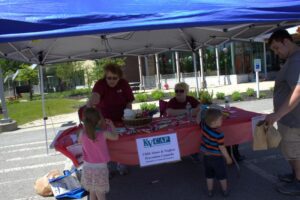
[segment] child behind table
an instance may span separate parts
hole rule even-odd
[[[83,121],[84,125],[84,129],[83,134],[79,137],[82,144],[83,154],[83,160],[84,160],[82,172],[81,182],[83,187],[89,192],[90,196],[90,200],[106,200],[105,194],[109,191],[109,174],[108,170],[107,165],[110,159],[108,149],[106,142],[106,138],[112,140],[118,139],[118,135],[115,131],[115,128],[112,121],[104,119],[98,111],[93,108],[86,108],[84,112],[84,117]],[[103,129],[105,127],[105,123],[109,127],[111,131]]]
[[[224,145],[224,134],[218,131],[217,128],[221,127],[223,118],[222,111],[218,109],[208,108],[205,113],[201,122],[200,122],[202,130],[202,143],[200,148],[204,155],[204,163],[206,182],[207,182],[208,194],[209,197],[213,196],[213,185],[215,177],[219,181],[222,189],[223,196],[228,196],[227,179],[227,170],[226,163],[231,165],[232,160],[227,151]]]

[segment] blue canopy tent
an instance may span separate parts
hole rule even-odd
[[[124,1],[112,0],[108,1],[92,0],[63,0],[59,1],[45,0],[5,0],[0,2],[1,11],[0,16],[0,56],[6,58],[30,63],[45,64],[75,60],[80,60],[125,55],[143,55],[172,50],[194,50],[206,45],[217,45],[229,40],[253,40],[256,36],[273,30],[279,27],[288,27],[299,23],[300,15],[300,0],[275,0],[271,2],[266,0],[246,0],[242,1],[230,0],[192,0],[188,1],[174,0],[164,0],[156,1],[148,0]]]
[[[300,23],[300,1],[296,0],[246,0],[242,1],[230,0],[189,0],[185,1],[177,0],[128,0],[124,1],[114,0],[107,1],[93,0],[62,0],[58,1],[48,0],[2,0],[0,4],[1,9],[0,18],[0,57],[30,63],[42,65],[61,62],[131,55],[138,56],[152,55],[168,51],[195,51],[205,46],[216,46],[231,41],[251,41],[256,40],[258,36],[271,32],[280,27],[291,27]],[[46,115],[44,111],[44,119]]]

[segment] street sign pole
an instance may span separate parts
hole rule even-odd
[[[256,77],[256,90],[257,98],[261,97],[260,96],[259,89],[259,73],[261,70],[261,59],[254,59],[254,66]]]

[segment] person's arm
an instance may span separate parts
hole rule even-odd
[[[185,110],[187,109],[176,109],[168,108],[166,111],[168,116],[172,116],[185,115],[187,111]],[[193,108],[192,111],[192,116],[197,116],[198,113],[200,109],[199,108],[198,106],[197,108]]]
[[[299,84],[295,86],[291,94],[281,106],[278,110],[277,112],[274,112],[266,116],[265,120],[269,126],[273,125],[275,122],[279,120],[284,116],[291,111],[299,104],[300,100],[300,84]]]
[[[88,101],[87,102],[87,107],[94,107],[98,104],[100,103],[101,97],[102,99],[104,94],[105,88],[105,80],[100,79],[100,80],[97,81],[94,86],[92,90],[92,93]]]
[[[201,115],[202,113],[201,114],[201,110],[200,107],[196,115],[196,123],[200,125],[202,117]]]
[[[200,102],[195,98],[191,96],[187,96],[189,97],[189,101],[192,106],[192,116],[195,116],[193,117],[197,116],[198,113],[200,109]]]
[[[225,146],[223,145],[219,145],[219,148],[226,161],[226,162],[228,165],[232,164],[232,158],[230,157],[228,152]]]
[[[126,105],[126,108],[132,109],[132,103],[135,99],[131,88],[129,84],[126,80],[123,81],[125,92],[126,98],[128,102]]]
[[[166,111],[168,116],[172,116],[185,115],[187,111],[185,110],[187,109],[176,109],[168,108]],[[200,110],[200,108],[198,107],[194,108],[192,108],[192,116],[197,116],[197,115]]]
[[[118,133],[117,133],[114,125],[112,121],[108,119],[105,119],[106,124],[110,127],[111,131],[105,131],[104,133],[106,138],[110,140],[117,140],[119,137]]]
[[[100,101],[100,94],[99,94],[95,92],[94,91],[91,95],[91,96],[87,102],[87,107],[93,107],[97,105]]]
[[[126,106],[126,108],[132,109],[132,102],[128,102]]]
[[[166,111],[166,112],[168,116],[172,116],[185,115],[186,113],[186,109],[176,109],[168,108]]]
[[[82,129],[79,133],[78,138],[78,143],[81,144],[82,144],[82,133],[83,135]]]
[[[200,108],[200,106],[196,106],[198,107],[192,109],[192,116],[196,116],[197,117],[199,112],[201,111]]]

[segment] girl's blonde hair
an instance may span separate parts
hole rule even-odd
[[[99,123],[103,118],[99,112],[94,108],[86,108],[84,111],[84,118],[83,120],[87,135],[91,140],[95,141],[96,137],[96,129]]]
[[[177,83],[175,86],[175,89],[180,88],[184,89],[188,94],[189,90],[189,85],[188,84],[184,82],[179,82],[181,83]]]

